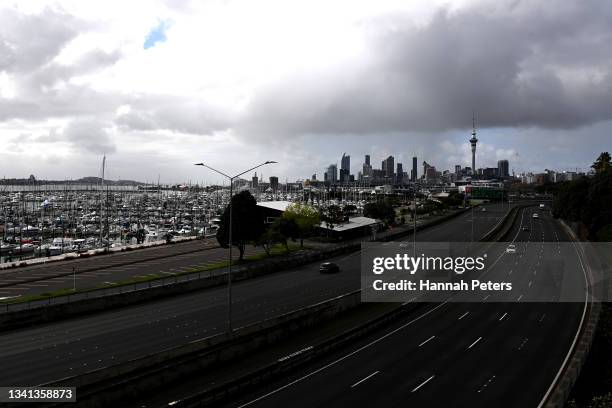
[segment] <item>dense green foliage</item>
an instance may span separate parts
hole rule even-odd
[[[258,240],[265,231],[265,225],[263,215],[254,197],[247,191],[242,191],[232,197],[233,216],[232,229],[232,244],[238,248],[240,255],[239,259],[242,261],[246,244]],[[220,227],[217,233],[217,240],[222,247],[228,247],[229,235],[230,207],[227,205],[221,217]]]
[[[589,240],[602,240],[612,224],[612,168],[608,168],[599,172],[593,178],[582,178],[574,181],[561,183],[553,201],[553,216],[570,221],[582,222],[587,228],[589,233]]]
[[[393,224],[395,220],[395,211],[392,205],[388,200],[384,200],[368,203],[364,207],[363,213],[365,217],[367,217],[381,220],[389,224]]]
[[[282,218],[296,225],[294,226],[290,224],[284,228],[289,228],[290,234],[288,237],[295,238],[299,238],[301,247],[303,247],[303,239],[309,237],[313,232],[315,227],[320,225],[320,216],[318,211],[313,207],[304,204],[294,203],[287,207],[287,208],[283,214]]]

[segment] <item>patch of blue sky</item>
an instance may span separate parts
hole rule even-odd
[[[160,21],[158,25],[151,30],[147,35],[145,39],[144,46],[143,44],[144,49],[148,49],[154,46],[158,43],[166,41],[166,30],[168,29],[169,25],[167,21]]]

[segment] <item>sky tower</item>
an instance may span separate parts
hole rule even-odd
[[[475,122],[475,116],[473,112],[473,125],[472,136],[470,140],[472,155],[472,174],[475,175],[476,173],[475,158],[476,152],[476,148],[478,140],[476,137]]]

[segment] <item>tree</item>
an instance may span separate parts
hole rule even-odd
[[[288,252],[288,239],[294,241],[298,238],[300,234],[298,225],[294,219],[290,219],[282,217],[277,220],[277,227],[280,234],[283,238],[282,242]]]
[[[363,212],[365,217],[368,217],[382,220],[388,224],[394,223],[395,219],[395,211],[392,205],[388,201],[384,200],[382,201],[372,202],[365,204]]]
[[[270,255],[272,246],[276,243],[284,243],[285,239],[280,232],[280,230],[277,219],[273,224],[268,227],[265,231],[258,239],[257,244],[262,246],[268,256]]]
[[[602,152],[594,163],[591,167],[597,172],[595,173],[602,173],[608,171],[612,166],[611,160],[611,156],[609,152]]]
[[[284,219],[293,221],[296,225],[297,229],[297,236],[300,240],[300,245],[303,249],[303,240],[314,232],[314,227],[319,226],[321,221],[320,216],[316,208],[305,204],[295,203],[288,206],[283,214]]]
[[[591,178],[584,177],[574,181],[561,183],[556,192],[553,202],[552,212],[554,216],[570,221],[580,222],[588,228],[588,238],[592,240],[607,240],[612,223],[612,207],[610,203],[612,199],[612,166],[605,169],[609,160],[609,154],[603,152],[593,166],[599,169],[596,175]]]
[[[262,212],[255,199],[249,191],[242,191],[231,198],[233,215],[232,226],[232,243],[239,251],[239,260],[243,259],[246,243],[257,241],[265,231],[265,225]],[[217,240],[222,247],[227,248],[229,243],[230,208],[228,204],[222,215],[219,229],[217,233]]]
[[[352,204],[348,204],[344,206],[343,211],[346,215],[350,216],[356,213],[357,209],[358,208],[354,205]]]

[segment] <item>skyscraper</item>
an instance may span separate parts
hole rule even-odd
[[[365,155],[365,164],[369,166],[371,166],[370,159],[370,155]]]
[[[343,155],[341,159],[341,170],[347,170],[350,174],[350,155],[346,155],[346,153],[343,153]]]
[[[326,181],[332,184],[333,184],[337,183],[338,179],[337,178],[337,166],[336,164],[332,164],[326,169],[325,173],[326,177]]]
[[[507,160],[498,160],[497,165],[498,169],[497,174],[500,178],[509,177],[509,161]]]
[[[403,183],[403,167],[402,163],[397,163],[396,168],[396,183],[400,184]]]
[[[475,162],[476,148],[478,140],[476,137],[475,122],[475,116],[473,113],[473,125],[472,138],[469,140],[471,145],[472,157],[472,174],[475,175],[476,173],[475,168],[476,170]]]
[[[418,165],[417,158],[415,155],[412,160],[413,161],[412,165],[412,169],[411,180],[414,182],[416,182],[418,176],[417,173],[417,167]]]
[[[395,168],[394,163],[394,157],[390,155],[387,159],[383,160],[382,165],[382,169],[384,173],[384,176],[388,178],[393,178],[394,176],[394,172]]]

